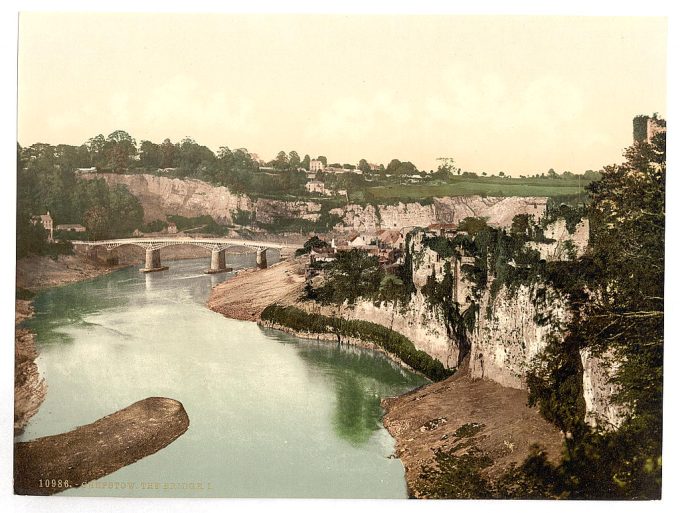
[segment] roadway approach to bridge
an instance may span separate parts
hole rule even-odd
[[[211,251],[211,261],[210,268],[205,272],[209,274],[227,272],[233,270],[226,266],[226,253],[230,248],[241,247],[251,248],[257,252],[256,263],[258,268],[267,268],[266,250],[271,249],[288,249],[293,250],[302,248],[302,245],[240,239],[209,238],[205,239],[182,237],[168,237],[164,238],[136,238],[90,241],[72,241],[73,245],[83,247],[87,250],[92,250],[102,246],[110,252],[121,246],[136,246],[146,249],[145,265],[140,271],[145,273],[165,270],[169,267],[161,265],[160,250],[166,247],[182,245],[191,245],[200,247]]]

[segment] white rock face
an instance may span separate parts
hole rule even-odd
[[[87,178],[103,178],[110,185],[122,184],[127,186],[129,191],[139,199],[144,208],[144,221],[148,222],[157,219],[165,219],[166,215],[181,215],[187,217],[194,217],[202,215],[211,215],[217,222],[228,223],[233,223],[232,215],[238,210],[253,211],[254,205],[251,199],[245,195],[233,194],[227,187],[215,187],[199,180],[186,180],[150,175],[92,174]]]
[[[592,355],[589,349],[581,350],[581,359],[583,367],[583,393],[586,406],[586,422],[593,427],[598,426],[608,429],[617,429],[626,418],[627,410],[619,405],[613,404],[611,398],[618,392],[617,387],[609,382],[610,377],[615,374],[619,366],[606,355],[600,357]]]
[[[380,229],[399,229],[418,226],[425,227],[434,223],[457,223],[467,217],[482,217],[487,219],[489,225],[499,227],[511,227],[513,217],[518,214],[531,214],[538,220],[545,214],[547,198],[541,197],[502,197],[457,196],[453,197],[434,198],[432,204],[424,205],[417,203],[399,203],[395,205],[382,205],[377,209],[372,205],[363,206],[354,204],[341,208],[331,209],[331,213],[342,217],[345,231],[374,231]]]
[[[556,240],[551,243],[528,242],[529,246],[539,251],[541,258],[550,261],[569,260],[570,256],[565,243],[570,240],[573,244],[575,257],[579,257],[584,254],[589,242],[589,220],[586,218],[582,219],[576,226],[573,234],[569,233],[564,219],[560,218],[547,226],[544,234],[547,238]]]
[[[447,367],[456,367],[458,363],[459,349],[457,341],[448,337],[446,328],[443,318],[429,308],[423,295],[418,292],[413,297],[406,309],[395,308],[392,304],[384,304],[377,306],[369,301],[359,301],[352,307],[321,306],[314,303],[302,303],[295,305],[310,312],[329,316],[342,317],[346,319],[369,321],[392,329],[410,339],[416,347],[442,362]]]
[[[233,223],[233,216],[238,210],[254,212],[256,221],[270,225],[278,218],[297,218],[315,221],[320,217],[321,205],[313,201],[284,201],[265,199],[254,200],[243,194],[234,194],[226,187],[214,186],[202,181],[193,179],[180,179],[144,174],[140,175],[98,174],[85,175],[85,178],[102,178],[112,185],[123,184],[142,202],[146,223],[155,219],[165,219],[166,215],[175,214],[190,217],[210,214],[218,223]],[[377,210],[373,205],[363,206],[352,204],[329,211],[342,218],[342,223],[335,228],[341,230],[372,231],[389,228],[396,229],[418,226],[424,227],[437,222],[456,223],[467,217],[485,217],[491,226],[509,227],[515,215],[524,213],[533,214],[537,220],[544,215],[547,199],[540,197],[499,197],[461,196],[457,197],[434,198],[431,204],[412,203],[380,206]]]
[[[536,308],[533,299],[536,290],[527,286],[520,286],[514,293],[503,287],[499,292],[493,302],[491,312],[486,311],[490,300],[487,292],[481,304],[476,330],[471,334],[471,346],[470,373],[472,377],[489,379],[509,387],[522,389],[526,388],[525,375],[533,358],[545,349],[552,337],[563,338],[571,316],[566,306],[567,302],[550,288],[543,288],[546,298],[542,307]],[[550,322],[536,322],[541,319],[550,319]]]

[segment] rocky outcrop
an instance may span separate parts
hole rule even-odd
[[[618,387],[610,382],[610,378],[615,374],[619,366],[609,355],[593,355],[587,348],[580,352],[583,369],[583,394],[586,406],[585,421],[592,426],[599,426],[605,429],[614,429],[619,427],[626,418],[626,409],[613,403],[611,399],[618,393]]]
[[[235,194],[225,187],[212,185],[196,179],[179,179],[146,174],[128,175],[102,173],[83,175],[86,179],[103,178],[109,185],[124,184],[143,204],[145,222],[157,219],[165,219],[167,215],[181,215],[187,217],[210,215],[219,223],[234,224],[234,218],[239,211],[250,212],[253,220],[266,225],[281,219],[303,219],[316,222],[321,215],[322,207],[318,201],[285,201],[261,198],[255,200],[244,194]],[[434,198],[429,204],[413,203],[402,203],[381,206],[351,204],[330,210],[330,214],[338,215],[343,221],[334,228],[341,231],[375,231],[381,229],[399,229],[441,222],[456,223],[466,217],[485,217],[491,226],[510,227],[514,215],[526,213],[534,215],[537,220],[544,215],[547,199],[543,197],[500,197],[458,196],[452,197]]]
[[[38,354],[35,344],[35,334],[28,329],[16,327],[15,334],[14,399],[14,435],[21,433],[31,418],[36,414],[46,395],[47,385],[41,376],[35,360]],[[33,309],[29,300],[16,300],[15,321],[17,325],[33,315]]]
[[[589,222],[587,218],[582,219],[575,227],[572,233],[568,230],[566,221],[562,218],[558,218],[557,220],[549,224],[544,231],[545,239],[552,239],[552,242],[537,242],[533,241],[526,243],[531,247],[539,251],[541,258],[547,261],[559,261],[572,260],[583,255],[588,245],[590,229]]]
[[[547,199],[542,197],[502,197],[457,196],[453,197],[433,198],[432,203],[425,205],[418,203],[399,203],[395,205],[365,206],[351,204],[341,208],[332,209],[329,213],[341,216],[344,230],[373,231],[380,229],[399,229],[418,226],[425,227],[434,223],[457,223],[467,217],[484,217],[491,226],[504,227],[511,226],[513,217],[519,214],[531,214],[538,220],[545,214]]]
[[[457,342],[449,337],[444,320],[439,313],[428,306],[423,295],[418,292],[411,299],[407,306],[396,306],[391,303],[384,303],[377,305],[370,301],[359,301],[351,307],[345,305],[341,307],[331,306],[322,306],[313,302],[302,302],[294,305],[308,312],[354,320],[361,320],[375,323],[394,330],[408,338],[412,341],[417,349],[422,350],[443,363],[446,368],[453,368],[457,366],[460,350]]]
[[[122,184],[126,186],[130,192],[140,200],[144,209],[144,222],[160,219],[164,220],[167,215],[181,215],[187,217],[196,217],[202,215],[210,215],[219,223],[229,224],[233,222],[233,215],[239,211],[255,211],[255,204],[248,196],[232,193],[228,188],[220,186],[214,186],[200,180],[171,178],[146,174],[132,175],[103,173],[97,174],[82,175],[88,179],[102,178],[110,185]]]
[[[27,442],[16,443],[14,447],[14,489],[16,494],[27,495],[51,495],[96,480],[157,451],[167,446],[184,433],[189,428],[189,418],[182,404],[171,398],[151,397],[140,401],[90,424],[79,427],[66,433],[40,438]]]
[[[473,378],[490,379],[504,386],[522,389],[526,388],[525,375],[533,359],[546,348],[551,338],[564,338],[571,316],[566,300],[550,288],[541,287],[545,298],[538,307],[535,298],[536,289],[528,286],[521,286],[511,291],[504,286],[492,300],[486,292],[481,305],[476,327],[470,335],[471,348],[470,373]]]

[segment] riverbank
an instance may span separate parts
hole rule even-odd
[[[20,328],[19,324],[33,315],[33,309],[30,300],[16,300],[15,311],[15,357],[14,364],[15,384],[14,389],[15,393],[14,400],[14,435],[20,434],[28,423],[30,419],[38,410],[45,398],[47,386],[40,374],[35,360],[38,355],[35,343],[35,334],[28,329]]]
[[[410,496],[418,498],[436,497],[457,498],[483,498],[485,492],[470,485],[469,477],[490,485],[523,463],[539,446],[550,462],[557,462],[561,456],[563,437],[560,431],[541,416],[537,409],[528,407],[526,391],[501,386],[493,381],[470,378],[468,365],[463,365],[455,375],[442,381],[421,387],[398,397],[384,399],[381,404],[386,412],[382,422],[396,441],[395,455],[403,462]],[[289,260],[266,270],[250,270],[215,287],[208,302],[210,308],[232,318],[255,321],[264,326],[280,330],[300,337],[337,342],[340,338],[334,333],[310,333],[273,322],[262,320],[262,313],[267,306],[275,303],[281,306],[298,306],[304,283],[299,264]],[[397,359],[374,344],[349,337],[340,337],[354,344],[379,351],[393,359]],[[458,474],[447,474],[458,459],[465,462]],[[519,499],[525,491],[518,489],[514,491]],[[470,461],[477,462],[469,468]]]
[[[16,276],[16,288],[26,289],[34,292],[44,289],[77,282],[92,278],[112,272],[126,266],[122,265],[109,266],[88,261],[84,258],[76,255],[61,255],[55,260],[45,256],[31,256],[23,258],[17,261]]]
[[[15,364],[14,435],[22,432],[32,416],[36,414],[47,393],[47,384],[40,374],[35,361],[38,355],[35,340],[35,335],[31,330],[20,327],[21,323],[33,315],[32,301],[28,299],[17,299],[15,303]],[[40,290],[93,278],[113,271],[124,266],[108,266],[95,264],[75,255],[62,255],[55,260],[45,256],[33,256],[22,258],[16,262],[16,289],[35,293]]]
[[[295,303],[302,293],[305,281],[303,265],[294,259],[276,263],[265,269],[246,269],[238,271],[234,277],[214,287],[207,303],[208,308],[230,318],[249,321],[259,321],[262,311],[271,304],[291,305]]]
[[[563,445],[563,437],[560,431],[541,416],[537,409],[528,407],[526,391],[504,387],[489,380],[473,379],[466,374],[466,368],[461,368],[457,374],[443,381],[422,387],[398,397],[383,399],[381,403],[386,412],[382,422],[396,441],[395,453],[404,465],[409,495],[415,498],[492,498],[484,493],[509,471],[520,466],[533,452],[532,446],[539,446],[551,462],[559,461]],[[532,498],[530,490],[522,489],[521,483],[512,496],[502,498]],[[486,490],[479,487],[479,483],[486,483]],[[513,479],[512,485],[517,485],[517,479]]]

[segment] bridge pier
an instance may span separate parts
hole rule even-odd
[[[115,249],[110,249],[112,250],[107,250],[106,257],[106,264],[109,266],[114,266],[119,264],[119,258],[118,251]]]
[[[161,271],[169,269],[169,267],[161,265],[160,253],[160,249],[146,249],[145,262],[145,267],[139,270],[144,273]]]
[[[267,267],[267,259],[266,254],[267,248],[258,248],[256,258],[256,262],[257,268],[262,269],[268,268]]]
[[[211,261],[210,268],[204,272],[207,274],[215,274],[224,272],[228,272],[234,270],[231,268],[226,266],[226,249],[220,250],[211,250]]]

